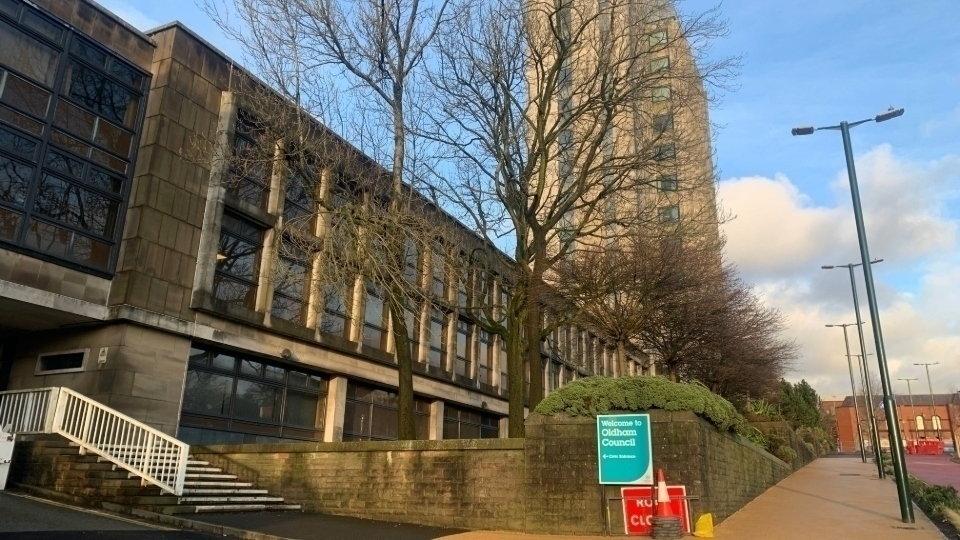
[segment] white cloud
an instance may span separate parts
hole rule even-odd
[[[856,159],[872,256],[885,257],[884,265],[876,267],[875,275],[884,340],[895,391],[906,392],[897,377],[926,377],[921,368],[912,365],[918,362],[941,362],[935,369],[934,392],[947,392],[960,385],[960,246],[958,242],[958,217],[951,214],[960,198],[960,156],[953,155],[922,164],[897,157],[888,145],[881,145]],[[784,312],[790,326],[785,336],[800,343],[802,357],[789,379],[806,378],[822,394],[849,394],[850,386],[842,332],[823,325],[854,322],[847,271],[821,271],[820,265],[860,261],[845,171],[840,171],[832,185],[834,200],[829,204],[816,204],[786,176],[734,178],[720,182],[719,193],[725,207],[738,217],[723,228],[728,238],[728,254],[768,303]],[[870,323],[861,271],[857,272],[862,318]],[[872,331],[867,323],[864,329],[867,352],[874,352]],[[855,328],[849,328],[852,353],[860,353]]]

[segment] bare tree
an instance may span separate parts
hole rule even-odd
[[[409,251],[406,235],[392,232],[401,231],[412,214],[402,207],[411,199],[407,191],[409,170],[408,155],[411,146],[408,109],[415,87],[413,83],[423,65],[428,48],[440,28],[448,18],[449,0],[425,3],[418,0],[232,0],[233,11],[242,24],[235,25],[222,5],[209,0],[206,6],[221,28],[240,42],[263,78],[297,108],[329,123],[355,127],[358,138],[378,150],[380,140],[391,141],[384,153],[390,156],[389,193],[368,200],[355,214],[362,217],[365,240],[357,242],[376,251],[374,260],[382,262],[381,271],[365,265],[368,280],[404,268]],[[378,282],[391,317],[399,372],[399,439],[415,439],[412,363],[408,335],[401,321],[405,321],[405,295],[395,276]],[[333,102],[336,92],[346,89],[357,103]],[[341,116],[344,104],[348,112],[346,120]]]
[[[702,83],[722,83],[737,62],[694,63],[702,57],[690,51],[725,33],[725,26],[713,13],[680,19],[666,2],[640,8],[636,3],[615,0],[592,4],[570,0],[554,0],[519,3],[502,0],[484,0],[470,5],[438,41],[438,67],[431,76],[438,97],[426,114],[434,121],[428,136],[439,143],[450,165],[434,175],[442,203],[493,243],[507,244],[516,263],[504,331],[510,373],[522,373],[524,356],[530,368],[530,406],[535,406],[544,396],[539,344],[563,318],[551,318],[545,327],[542,306],[550,297],[555,266],[579,250],[598,249],[626,233],[637,221],[658,221],[657,213],[641,211],[651,201],[649,194],[668,170],[676,171],[682,185],[712,190],[708,129],[704,131],[706,95]],[[510,436],[523,435],[523,380],[519,377],[510,377]]]

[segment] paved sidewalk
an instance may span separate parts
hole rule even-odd
[[[865,464],[856,456],[819,459],[795,473],[757,498],[717,527],[715,538],[734,540],[847,540],[857,538],[892,540],[944,540],[939,530],[915,507],[916,524],[906,525],[900,521],[899,506],[894,481],[876,479],[876,466],[871,463]],[[536,536],[495,532],[473,532],[442,537],[446,540],[587,540],[587,537]],[[611,537],[589,537],[596,540],[610,540]]]
[[[950,456],[907,455],[907,469],[909,474],[929,484],[951,485],[960,490],[960,463],[951,461]]]
[[[800,470],[766,492],[717,527],[716,538],[742,540],[775,538],[779,540],[845,540],[853,538],[897,539],[908,540],[943,540],[943,535],[915,506],[916,524],[908,525],[901,522],[896,487],[892,480],[877,479],[875,464],[862,463],[858,457],[843,458],[819,459]]]

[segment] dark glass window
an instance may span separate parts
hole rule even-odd
[[[345,411],[343,441],[376,440],[396,440],[398,435],[397,394],[393,391],[364,385],[350,381],[347,387],[347,398]],[[429,402],[420,398],[415,398],[415,421],[418,440],[425,440],[429,438]]]
[[[456,347],[456,358],[455,373],[465,377],[470,377],[471,365],[470,342],[471,326],[469,322],[459,318],[457,322]]]
[[[672,205],[659,208],[659,217],[660,221],[666,223],[670,223],[679,221],[679,209],[677,205]]]
[[[349,319],[346,304],[343,298],[343,294],[336,285],[330,285],[324,293],[324,311],[320,326],[320,330],[324,332],[340,336],[345,337],[348,330],[347,320]]]
[[[129,192],[130,158],[136,145],[142,109],[145,74],[118,57],[43,14],[27,3],[8,3],[9,10],[0,10],[11,18],[0,20],[0,240],[89,269],[109,272],[116,255],[122,229],[119,225]]]
[[[659,189],[663,191],[676,191],[678,188],[678,184],[677,175],[673,174],[664,175],[659,178],[658,185]]]
[[[286,191],[285,205],[283,210],[284,222],[285,227],[291,227],[297,230],[313,234],[314,218],[316,214],[315,207],[316,179],[317,173],[309,168],[304,170],[297,164],[289,164],[288,173],[285,187]]]
[[[68,370],[75,371],[81,370],[84,364],[85,352],[81,351],[64,353],[54,354],[44,354],[39,357],[39,363],[38,372],[64,371]]]
[[[500,344],[499,355],[500,377],[500,386],[501,390],[508,390],[509,386],[508,381],[508,363],[506,342],[503,336],[500,336],[498,340]]]
[[[419,254],[416,242],[411,239],[407,239],[405,242],[405,260],[404,277],[408,282],[415,283],[418,276],[418,260]]]
[[[433,294],[439,298],[445,299],[447,286],[446,281],[446,277],[445,258],[442,252],[442,248],[434,248],[432,256],[431,272],[432,276],[432,281],[431,290]]]
[[[213,350],[203,346],[196,345],[191,348],[181,418],[181,437],[191,444],[231,441],[236,442],[279,442],[289,440],[322,440],[328,379],[320,374],[291,369],[256,358]],[[226,434],[241,434],[235,439]]]
[[[234,145],[233,181],[229,184],[229,191],[242,200],[249,203],[258,208],[264,208],[268,199],[268,173],[266,164],[269,160],[266,154],[268,150],[261,145],[262,133],[258,130],[253,121],[244,111],[240,110],[237,116]]]
[[[676,156],[676,150],[675,145],[671,143],[659,146],[655,152],[655,159],[662,161],[674,159]]]
[[[673,130],[674,126],[673,116],[669,114],[654,116],[653,122],[654,128],[656,132],[662,133]]]
[[[479,349],[477,361],[478,378],[479,382],[486,384],[492,384],[492,364],[490,356],[491,350],[491,335],[486,331],[481,329],[479,332]]]
[[[652,102],[659,102],[666,101],[671,99],[671,88],[668,86],[662,86],[653,88],[652,93]]]
[[[668,35],[666,30],[660,30],[651,33],[649,37],[649,45],[650,49],[657,49],[667,44]]]
[[[255,307],[259,266],[263,232],[261,228],[241,218],[225,213],[223,216],[214,283],[214,297],[227,302],[238,304],[251,309]]]
[[[305,300],[305,293],[309,284],[311,264],[308,255],[301,249],[284,237],[278,252],[278,265],[275,277],[274,293],[271,314],[276,317],[300,324],[306,324],[307,304]]]
[[[495,415],[460,407],[445,403],[444,408],[443,431],[443,439],[462,439],[499,438],[499,417]]]
[[[415,361],[419,361],[419,308],[413,302],[408,300],[404,310],[405,322],[406,327],[411,350],[411,358]]]
[[[649,67],[651,73],[658,73],[663,72],[669,70],[670,66],[669,57],[661,57],[655,59],[650,62]]]
[[[386,324],[385,319],[384,302],[380,288],[373,284],[368,284],[364,308],[364,323],[362,340],[365,345],[377,348],[383,348],[386,334],[385,328]]]
[[[429,363],[437,367],[445,367],[447,349],[446,344],[447,317],[445,313],[440,310],[435,308],[431,308],[430,313],[430,317],[429,336],[430,342]]]

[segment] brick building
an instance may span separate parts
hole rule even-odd
[[[912,403],[909,395],[895,395],[901,435],[904,442],[924,440],[941,440],[949,447],[957,448],[957,442],[960,438],[960,394],[933,394],[933,406],[931,406],[931,395],[912,395]],[[848,395],[835,410],[841,451],[859,451],[859,443],[856,433],[856,418],[853,397]],[[877,418],[881,447],[888,448],[889,443],[886,419],[882,407],[882,397],[875,397],[875,414]],[[864,397],[858,396],[861,415],[861,423],[865,445],[870,448]]]
[[[0,0],[0,391],[64,385],[189,443],[372,440],[396,438],[396,369],[388,329],[391,323],[376,295],[358,282],[356,298],[311,317],[298,315],[312,300],[271,285],[265,261],[277,245],[277,226],[294,207],[317,204],[313,197],[297,198],[275,174],[252,179],[260,188],[256,197],[223,181],[224,171],[184,157],[184,150],[195,144],[229,152],[244,141],[242,112],[234,85],[249,74],[179,22],[142,33],[96,4],[82,0]],[[500,337],[483,332],[461,312],[423,307],[416,332],[414,391],[421,439],[500,437],[506,436],[506,364]],[[545,390],[593,373],[618,375],[614,350],[585,328],[563,327],[569,354],[545,350]],[[636,351],[627,362],[629,374],[651,374],[648,360]],[[458,294],[457,284],[432,275],[446,295]],[[350,146],[356,161],[373,162]]]

